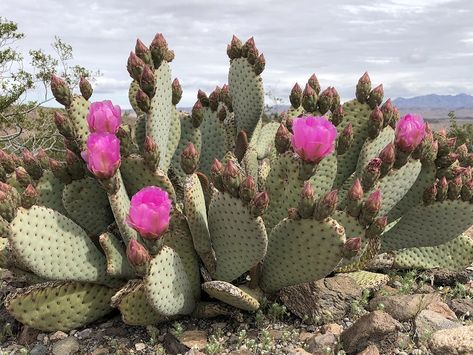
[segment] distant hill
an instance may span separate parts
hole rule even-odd
[[[424,109],[441,109],[448,110],[469,109],[473,109],[473,96],[466,94],[449,95],[445,95],[429,94],[430,95],[418,96],[410,98],[404,98],[400,97],[392,101],[399,109],[413,108]]]

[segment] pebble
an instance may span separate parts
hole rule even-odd
[[[144,351],[147,347],[147,345],[143,343],[136,343],[135,346],[135,350],[138,351]]]
[[[29,355],[46,355],[48,351],[47,347],[42,344],[37,344],[30,350]]]
[[[90,337],[92,335],[93,331],[92,329],[85,329],[81,331],[76,333],[77,338],[80,339],[86,339]]]
[[[56,332],[49,336],[49,340],[52,341],[56,341],[64,339],[68,337],[68,335],[64,332],[60,331],[56,331]]]
[[[78,351],[79,351],[79,344],[78,340],[74,337],[67,337],[67,338],[57,341],[54,345],[52,350],[52,354],[55,355],[68,355],[73,354]]]

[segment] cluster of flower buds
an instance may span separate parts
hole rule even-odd
[[[367,72],[365,72],[359,80],[356,86],[356,99],[361,103],[365,103],[368,101],[369,95],[371,91],[371,81],[369,76]]]
[[[233,35],[231,43],[227,45],[227,54],[230,59],[234,60],[242,57],[247,59],[248,63],[253,66],[253,69],[256,75],[258,75],[262,73],[265,67],[265,59],[263,53],[260,54],[257,48],[253,37],[249,38],[244,44],[234,35]]]
[[[38,180],[42,177],[43,173],[43,169],[41,165],[36,156],[33,155],[29,150],[25,149],[22,153],[22,156],[23,166],[31,177],[36,180]]]

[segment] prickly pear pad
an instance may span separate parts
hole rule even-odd
[[[131,267],[127,259],[125,251],[125,245],[116,237],[110,232],[102,233],[99,238],[99,242],[105,254],[107,261],[107,274],[115,277],[128,279],[135,276],[135,272]]]
[[[63,205],[62,198],[63,190],[65,185],[61,181],[55,177],[51,171],[45,170],[42,177],[38,181],[36,188],[38,192],[38,198],[37,205],[41,205],[50,208],[59,212],[62,214],[67,216],[67,212]]]
[[[77,137],[77,142],[82,151],[85,150],[85,147],[89,133],[88,126],[86,118],[88,113],[89,107],[89,102],[79,95],[74,95],[70,106],[67,110],[69,116],[74,128],[76,137]]]
[[[171,114],[170,123],[169,134],[166,152],[165,161],[161,163],[160,162],[160,166],[163,171],[167,171],[171,164],[172,157],[175,155],[181,136],[181,128],[180,113],[175,106],[171,106]]]
[[[39,276],[53,280],[68,280],[106,283],[112,279],[106,273],[106,259],[83,230],[71,220],[55,211],[41,206],[34,206],[29,209],[20,209],[16,217],[11,224],[12,233],[9,239],[14,255],[30,270]]]
[[[227,282],[221,281],[210,281],[202,284],[202,289],[208,294],[212,297],[237,308],[248,311],[255,311],[259,309],[260,305],[258,298],[251,294],[250,290],[246,288],[245,289],[236,286]]]
[[[146,296],[147,300],[155,311],[165,316],[171,316],[179,314],[190,314],[193,310],[195,306],[195,302],[193,292],[184,265],[177,252],[165,245],[151,261],[149,272],[144,281]]]
[[[268,252],[263,264],[261,279],[261,287],[268,292],[274,292],[284,287],[320,279],[331,273],[342,259],[342,251],[346,239],[344,228],[331,218],[326,218],[323,222],[312,219],[293,220],[286,218],[279,223],[272,231],[269,239]]]
[[[6,309],[20,322],[33,328],[44,331],[52,331],[59,330],[66,331],[83,326],[96,320],[109,313],[112,309],[109,304],[111,298],[116,291],[114,289],[95,284],[75,282],[48,282],[18,290],[8,295],[5,301]]]
[[[250,213],[248,206],[245,206],[241,200],[231,196],[227,193],[218,192],[214,195],[209,208],[209,230],[213,248],[215,252],[217,262],[214,277],[216,279],[230,282],[242,275],[260,262],[266,254],[268,240],[265,227],[261,217],[254,218]]]
[[[378,157],[379,153],[390,143],[394,141],[395,136],[394,131],[390,126],[386,126],[380,133],[377,137],[373,140],[369,138],[365,141],[362,147],[359,155],[357,164],[356,169],[358,176],[362,171],[365,166],[374,158]]]
[[[221,160],[226,152],[225,148],[226,144],[225,129],[222,122],[221,123],[217,117],[217,112],[213,112],[209,107],[204,107],[204,117],[200,129],[202,137],[202,142],[199,166],[199,170],[208,175],[210,171],[212,164],[215,158]]]

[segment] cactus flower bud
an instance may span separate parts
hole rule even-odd
[[[352,186],[349,190],[347,196],[347,211],[350,215],[354,217],[358,217],[360,213],[361,209],[364,192],[359,179],[356,179]]]
[[[220,122],[224,122],[227,116],[227,111],[225,107],[223,105],[218,111],[217,116]]]
[[[329,111],[332,104],[333,96],[333,94],[330,86],[321,93],[318,99],[318,107],[319,111],[322,115]]]
[[[109,179],[114,176],[121,163],[120,148],[120,141],[115,135],[108,133],[91,133],[87,139],[86,150],[81,153],[82,158],[86,161],[89,171],[94,174],[97,178],[105,180],[105,179]]]
[[[255,182],[252,176],[248,175],[242,182],[240,186],[240,197],[245,203],[249,203],[256,195],[257,191],[257,187]]]
[[[447,198],[448,188],[448,184],[447,180],[445,176],[442,176],[438,182],[437,185],[437,195],[436,197],[437,201],[443,201]]]
[[[334,152],[335,148],[335,141],[337,133],[336,127],[324,117],[317,117],[309,116],[294,119],[292,128],[294,133],[291,141],[294,151],[300,156],[302,160],[313,163],[318,163],[324,158]]]
[[[144,238],[154,240],[159,238],[163,233],[167,231],[170,221],[170,215],[172,207],[172,203],[166,191],[156,186],[148,186],[137,192],[131,199],[129,213],[127,219],[127,223],[134,229]]]
[[[183,91],[179,81],[178,78],[175,78],[172,83],[172,103],[173,105],[177,105],[181,99],[182,97]]]
[[[408,114],[398,121],[396,125],[395,136],[395,142],[396,148],[405,153],[409,153],[413,152],[416,147],[421,143],[426,133],[426,127],[423,119],[420,115]]]
[[[133,266],[137,267],[146,265],[150,261],[151,257],[149,253],[145,247],[135,239],[131,239],[127,246],[126,253],[129,263]]]
[[[38,193],[34,186],[30,183],[25,190],[23,192],[21,196],[21,201],[22,207],[26,208],[27,209],[31,208],[36,202],[38,197]]]
[[[223,164],[217,159],[214,159],[214,161],[211,167],[211,178],[212,182],[214,185],[218,190],[223,192],[224,189],[222,176],[223,176],[224,168]]]
[[[361,249],[362,245],[362,241],[360,237],[354,237],[347,239],[344,245],[343,252],[343,256],[347,258],[350,258],[356,256]]]
[[[332,95],[332,103],[330,107],[330,109],[332,112],[333,113],[340,105],[340,96],[338,92],[335,88],[336,87],[330,87],[330,88]]]
[[[254,71],[256,75],[259,75],[264,71],[266,63],[265,58],[263,53],[261,53],[257,58],[255,63],[254,66]]]
[[[193,126],[196,128],[200,126],[203,120],[204,114],[204,109],[201,100],[197,100],[192,109],[191,117],[192,119]]]
[[[381,176],[385,176],[391,169],[392,168],[395,161],[396,156],[395,155],[395,148],[393,143],[390,143],[380,152],[379,157],[382,161],[381,168]]]
[[[291,143],[292,135],[289,131],[284,124],[281,123],[276,133],[275,138],[275,147],[278,152],[278,153],[282,154],[289,150],[291,146]]]
[[[380,210],[382,201],[382,197],[381,190],[378,189],[372,193],[368,197],[363,205],[361,212],[360,218],[360,222],[364,225],[368,225],[372,223]]]
[[[169,54],[168,45],[162,33],[157,33],[154,38],[150,46],[150,49],[153,60],[154,66],[156,68],[158,68],[163,60],[171,61],[172,58],[168,58]]]
[[[245,155],[249,145],[248,137],[245,131],[241,130],[238,134],[236,138],[234,152],[235,156],[240,163],[243,159]]]
[[[365,72],[359,80],[357,85],[356,88],[356,96],[357,100],[361,103],[366,103],[370,94],[371,88],[371,81],[369,76],[367,72]]]
[[[143,150],[143,157],[146,164],[149,168],[150,170],[154,172],[157,168],[159,164],[160,157],[160,153],[159,148],[157,144],[151,136],[146,136],[144,141]]]
[[[130,54],[127,63],[127,70],[132,78],[138,82],[139,82],[143,69],[146,65],[144,61],[137,56],[134,52],[130,52]]]
[[[32,183],[33,180],[26,170],[21,166],[20,166],[15,169],[15,175],[16,179],[20,185],[20,186],[25,187]]]
[[[383,121],[383,126],[385,127],[389,125],[392,119],[393,115],[394,109],[391,99],[389,97],[389,99],[385,101],[385,102],[381,107],[381,112],[382,110],[384,120]]]
[[[292,106],[292,107],[297,108],[299,108],[301,104],[302,98],[302,90],[297,82],[293,87],[290,94],[289,99]]]
[[[425,204],[431,204],[434,202],[435,202],[437,194],[437,184],[435,183],[425,189],[423,195],[423,200]]]
[[[332,112],[331,118],[331,122],[334,124],[332,125],[338,126],[343,120],[344,114],[344,110],[342,105],[338,105]]]
[[[26,149],[22,153],[23,166],[31,177],[36,180],[38,180],[42,177],[43,173],[43,170],[39,162],[33,155],[30,151]]]
[[[314,218],[321,221],[333,214],[337,206],[338,200],[338,190],[332,190],[324,195],[324,196],[320,198],[316,204],[314,214]]]
[[[84,165],[83,162],[75,153],[68,149],[66,149],[66,157],[67,169],[69,173],[69,174],[74,180],[78,180],[84,177],[85,173]]]
[[[466,144],[465,143],[457,147],[455,152],[456,152],[461,160],[464,160],[465,158],[468,154],[468,148]]]
[[[80,79],[79,86],[80,91],[82,96],[87,100],[92,96],[93,91],[92,87],[90,83],[85,77],[81,77]]]
[[[380,236],[386,227],[388,222],[388,217],[386,216],[382,216],[384,217],[379,217],[375,219],[373,223],[369,226],[365,233],[366,238],[371,238]]]
[[[461,199],[464,201],[471,201],[473,198],[473,179],[470,179],[470,180],[464,183],[461,190]]]
[[[264,191],[257,194],[256,195],[250,203],[250,213],[255,217],[257,217],[262,216],[269,205],[269,196],[266,191]]]
[[[316,73],[312,74],[308,80],[307,84],[315,91],[317,95],[320,93],[321,88],[318,80],[315,74]]]
[[[232,59],[233,59],[241,57],[242,43],[240,39],[238,39],[234,34],[231,41],[227,48],[227,54],[231,60]]]
[[[49,165],[50,169],[55,177],[65,184],[68,184],[72,182],[72,178],[69,173],[65,162],[61,162],[51,158],[50,160],[49,158]]]
[[[196,149],[192,142],[189,142],[188,144],[183,150],[181,154],[181,167],[186,174],[192,174],[196,171],[199,161],[199,153]]]
[[[3,188],[1,189],[0,190],[0,217],[4,219],[9,222],[13,220],[16,215],[16,211],[17,205],[14,201],[11,193],[12,189],[7,190]],[[7,184],[0,183],[2,187]]]
[[[0,165],[2,165],[6,172],[10,174],[11,173],[15,171],[16,165],[11,155],[6,152],[2,150],[0,150]]]
[[[94,102],[90,104],[89,109],[87,116],[87,121],[90,132],[95,133],[107,133],[116,134],[121,123],[121,110],[119,106],[114,104],[109,100],[106,100],[101,102]]]
[[[74,132],[74,128],[72,124],[68,118],[63,115],[58,111],[54,111],[54,121],[56,126],[58,130],[61,135],[68,139],[73,139],[75,134]]]
[[[371,91],[368,100],[368,102],[371,108],[381,105],[382,101],[383,101],[384,93],[383,85],[381,84],[380,84]]]
[[[220,92],[221,92],[221,88],[218,86],[216,86],[215,90],[210,94],[208,99],[209,101],[209,105],[212,111],[213,112],[214,112],[218,109]]]
[[[137,39],[135,46],[135,52],[138,57],[143,60],[144,63],[150,66],[154,66],[153,62],[150,49],[139,39]]]
[[[259,54],[255,44],[254,37],[250,37],[241,48],[241,53],[242,57],[248,58],[248,62],[253,65],[255,62],[256,58]]]
[[[354,137],[353,136],[353,127],[351,122],[349,122],[345,127],[339,137],[337,145],[337,154],[339,155],[343,155],[351,146],[353,142]]]
[[[211,104],[210,103],[209,99],[207,95],[203,90],[199,89],[197,95],[197,99],[201,102],[202,106],[207,107]]]
[[[147,94],[140,88],[137,91],[135,99],[138,106],[143,112],[149,112],[149,111],[151,107],[151,101]]]
[[[383,120],[384,122],[383,114],[379,107],[376,105],[372,111],[369,117],[368,132],[369,138],[373,139],[377,137],[381,131],[383,127]]]
[[[141,74],[139,82],[140,87],[147,95],[151,100],[154,97],[156,90],[155,82],[156,80],[153,70],[147,65],[145,65]]]
[[[456,200],[458,197],[461,191],[463,183],[462,181],[462,177],[460,174],[458,175],[448,182],[448,194],[447,192],[448,199],[452,200]]]
[[[222,177],[223,183],[225,190],[229,192],[233,196],[238,198],[239,188],[242,178],[242,174],[239,169],[231,159],[229,159],[225,167]]]
[[[53,95],[57,101],[67,107],[69,107],[72,101],[72,96],[69,88],[65,82],[64,80],[53,74],[51,78],[51,90],[53,94]]]
[[[315,112],[317,109],[317,99],[318,99],[316,91],[308,84],[306,84],[302,97],[302,107],[308,112]]]
[[[382,161],[380,158],[373,158],[367,165],[363,170],[362,173],[361,182],[364,190],[366,191],[372,188],[381,175],[381,171]]]
[[[316,201],[316,196],[315,191],[312,185],[309,181],[306,181],[301,192],[300,199],[298,207],[298,210],[302,218],[308,218],[314,214],[315,203]]]

